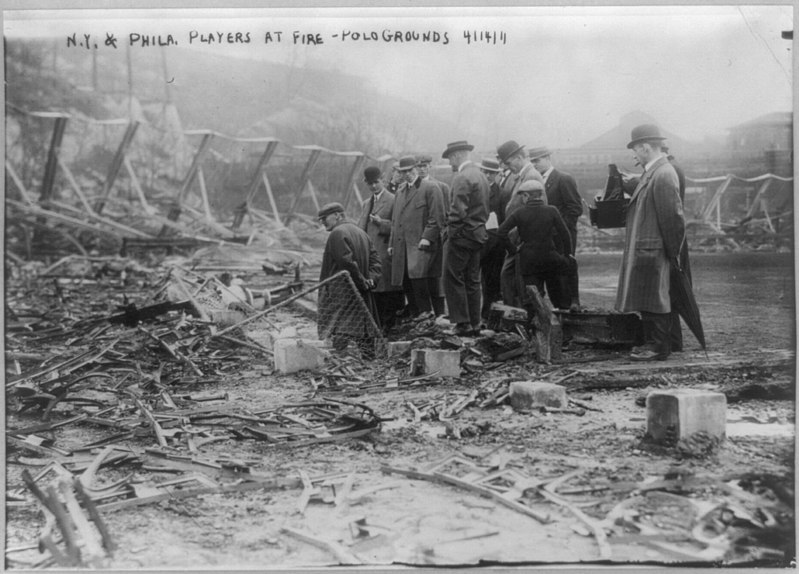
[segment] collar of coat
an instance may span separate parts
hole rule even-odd
[[[654,173],[660,168],[668,162],[667,157],[662,156],[652,164],[649,170],[645,171],[640,179],[638,184],[630,200],[632,202],[636,200],[641,190],[647,186]]]

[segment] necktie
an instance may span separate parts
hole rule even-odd
[[[368,226],[370,222],[370,217],[372,213],[374,207],[375,199],[375,195],[373,194],[370,199],[369,206],[367,213],[367,216],[365,224],[365,231]]]

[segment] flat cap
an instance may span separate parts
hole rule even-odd
[[[321,219],[331,214],[336,213],[344,213],[344,209],[343,205],[337,202],[333,202],[324,205],[319,211],[317,215],[317,219]]]
[[[543,183],[537,180],[532,179],[522,182],[518,190],[519,193],[524,192],[528,192],[543,191],[544,189]]]

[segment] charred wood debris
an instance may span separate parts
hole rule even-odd
[[[258,441],[269,449],[289,449],[366,437],[391,418],[375,412],[367,403],[374,394],[442,384],[436,374],[409,376],[408,354],[417,347],[460,350],[463,378],[473,383],[447,390],[428,402],[404,401],[411,421],[444,421],[449,436],[458,440],[480,430],[456,424],[458,415],[468,408],[490,409],[508,403],[508,365],[519,359],[540,359],[530,367],[539,379],[560,384],[579,372],[554,363],[550,352],[560,352],[560,340],[552,334],[553,312],[541,301],[530,301],[533,313],[497,306],[492,315],[493,334],[467,346],[432,320],[407,326],[402,338],[412,341],[407,349],[383,361],[376,374],[364,375],[364,364],[356,355],[331,355],[323,368],[309,375],[307,399],[258,411],[229,406],[225,385],[252,356],[270,356],[273,350],[251,337],[242,325],[256,314],[268,323],[270,309],[283,309],[295,301],[294,313],[313,313],[313,301],[303,297],[307,287],[296,266],[262,265],[258,290],[248,288],[226,271],[201,273],[178,264],[149,267],[126,257],[69,255],[49,265],[7,258],[5,315],[6,409],[14,423],[6,429],[7,462],[23,466],[22,482],[8,485],[6,507],[40,505],[46,520],[34,546],[45,556],[36,567],[100,567],[117,546],[102,517],[112,511],[183,497],[263,489],[298,489],[298,513],[313,501],[339,505],[351,504],[379,490],[396,487],[396,482],[354,488],[354,474],[281,476],[256,471],[257,461],[230,456],[211,458],[201,453],[202,446],[217,441]],[[545,524],[554,520],[546,508],[554,504],[567,510],[584,525],[574,532],[596,539],[599,562],[612,559],[610,540],[633,540],[680,560],[719,560],[730,545],[730,524],[744,532],[777,530],[783,519],[774,507],[793,506],[793,492],[778,492],[767,506],[740,477],[715,478],[712,485],[735,501],[699,507],[688,495],[711,487],[695,477],[665,477],[658,483],[616,484],[576,471],[544,480],[511,468],[499,452],[445,458],[418,469],[383,466],[382,473],[429,481],[478,494]],[[327,550],[343,564],[362,563],[354,549],[380,530],[364,520],[351,524],[353,543],[350,547],[305,531],[285,527],[282,534]],[[651,522],[652,492],[673,506],[689,505],[694,516],[691,528]],[[590,495],[623,492],[622,500],[603,521],[589,516],[580,509],[591,504]],[[60,444],[55,431],[75,424],[95,438],[83,444]],[[569,399],[569,407],[546,412],[581,416],[594,409],[587,400]],[[766,544],[756,544],[759,558],[772,559],[780,552]],[[138,468],[162,477],[148,483],[136,478]],[[21,548],[7,548],[6,563],[12,564]],[[100,476],[107,470],[115,470],[114,479]]]

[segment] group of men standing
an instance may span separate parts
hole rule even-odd
[[[325,251],[321,281],[341,269],[347,269],[364,297],[374,302],[375,319],[386,330],[403,317],[417,321],[447,315],[457,336],[477,336],[492,302],[502,300],[506,305],[525,306],[525,287],[532,284],[558,308],[575,311],[580,309],[578,269],[575,257],[577,226],[583,203],[572,176],[553,167],[550,151],[545,146],[527,150],[512,139],[498,146],[496,158],[484,158],[480,166],[469,159],[474,146],[465,141],[450,142],[442,154],[455,173],[449,186],[429,175],[431,156],[407,156],[399,159],[388,183],[378,167],[367,167],[363,178],[373,194],[363,203],[358,223],[348,222],[339,203],[324,205],[317,217],[331,233]],[[662,139],[656,126],[638,126],[629,145],[645,170],[633,194],[627,218],[627,238],[620,278],[617,306],[620,311],[642,311],[649,345],[638,353],[640,360],[661,360],[669,355],[663,339],[671,329],[668,290],[668,266],[684,241],[684,226],[674,171],[660,150]]]
[[[363,179],[373,194],[364,202],[356,225],[368,236],[381,265],[371,290],[378,321],[385,330],[403,318],[419,321],[447,315],[456,336],[478,335],[492,302],[503,300],[507,305],[521,306],[525,283],[536,285],[560,309],[579,305],[577,270],[574,258],[577,220],[583,209],[574,178],[554,169],[547,148],[536,148],[529,156],[524,147],[510,141],[498,146],[496,159],[487,158],[479,165],[469,159],[474,146],[463,140],[448,144],[441,157],[448,160],[454,175],[449,185],[430,176],[431,156],[406,156],[399,159],[388,183],[378,167],[366,167]],[[319,211],[320,221],[332,210],[343,213],[340,204],[329,204]],[[512,226],[504,222],[519,209],[519,214],[509,221],[520,223]],[[535,217],[539,211],[546,213],[543,219]],[[536,233],[526,233],[531,224]],[[328,277],[333,270],[323,270]]]

